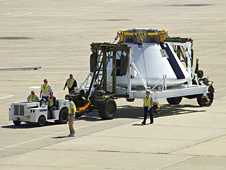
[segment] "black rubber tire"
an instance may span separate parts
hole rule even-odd
[[[13,121],[14,125],[19,126],[21,123],[21,121]]]
[[[170,104],[176,105],[180,103],[182,101],[182,97],[176,97],[172,98],[167,98],[167,102]]]
[[[76,112],[75,115],[76,118],[80,117],[84,114],[82,113]]]
[[[198,104],[202,107],[207,107],[211,106],[211,105],[213,102],[214,96],[214,92],[212,87],[210,86],[208,90],[207,97],[208,95],[209,101],[208,103],[203,102],[202,98],[203,94],[197,95],[197,100]]]
[[[126,98],[127,102],[134,102],[135,100],[135,98]]]
[[[40,126],[40,127],[45,125],[46,123],[46,118],[44,116],[40,116],[38,120],[38,124],[37,122],[38,126]]]
[[[117,106],[115,101],[113,99],[109,99],[103,103],[98,105],[99,116],[104,120],[106,120],[113,119],[115,116],[117,110]]]
[[[68,113],[68,109],[66,108],[62,108],[64,109],[61,109],[59,116],[59,118],[58,122],[62,124],[63,124],[67,123],[68,119],[67,121]]]

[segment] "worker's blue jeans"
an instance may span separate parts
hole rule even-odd
[[[153,123],[153,116],[152,107],[151,107],[149,111],[148,108],[148,107],[144,107],[144,121],[142,122],[146,123],[147,116],[148,112],[150,116],[150,123]]]

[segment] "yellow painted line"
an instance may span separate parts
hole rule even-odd
[[[41,53],[38,55],[47,55],[49,53]]]
[[[10,85],[40,85],[40,88],[42,83],[43,82],[36,82],[34,83],[10,83],[0,84],[1,86]],[[66,82],[50,82],[50,84],[59,84],[64,83]]]
[[[22,58],[0,58],[0,60],[30,60],[45,59],[58,59],[73,58],[87,58],[90,56],[79,56],[77,57],[30,57],[24,58],[26,57]],[[44,55],[44,53],[39,54],[42,55]]]

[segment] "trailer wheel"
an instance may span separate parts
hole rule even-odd
[[[63,124],[67,123],[68,119],[67,121],[68,113],[68,109],[67,108],[63,108],[60,112],[59,117],[59,121],[58,122],[62,124]]]
[[[21,121],[13,121],[14,125],[19,126],[21,123]]]
[[[44,126],[46,123],[46,118],[44,116],[40,116],[38,120],[38,126]]]
[[[76,112],[75,115],[76,118],[78,118],[82,116],[83,114],[84,113],[80,113]]]
[[[126,98],[127,102],[134,102],[135,100],[135,98]]]
[[[98,106],[99,116],[104,120],[113,119],[116,113],[117,107],[115,101],[112,99],[108,99],[107,101],[102,104],[99,104]]]
[[[182,99],[182,97],[176,97],[172,98],[167,98],[167,102],[170,104],[176,105],[180,103]]]
[[[214,96],[214,92],[212,87],[210,86],[208,90],[207,97],[208,95],[208,101],[203,100],[203,94],[197,95],[197,100],[198,104],[202,107],[206,107],[204,106],[209,107],[213,102]]]

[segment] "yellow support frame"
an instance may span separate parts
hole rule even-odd
[[[158,31],[158,33],[143,33],[141,30],[139,33],[135,32],[137,33],[133,33],[125,31],[119,31],[118,34],[119,38],[119,42],[124,42],[124,37],[125,35],[136,36],[138,35],[139,37],[139,43],[142,43],[143,36],[159,36],[160,40],[160,42],[164,42],[168,34],[168,32],[167,32],[163,29],[162,31]]]

